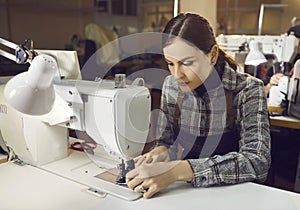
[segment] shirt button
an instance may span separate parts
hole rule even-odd
[[[208,179],[204,176],[202,176],[201,179],[202,182],[204,182]]]

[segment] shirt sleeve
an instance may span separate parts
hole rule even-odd
[[[170,122],[170,118],[171,116],[169,113],[168,107],[169,101],[168,103],[167,96],[169,89],[170,84],[169,80],[171,79],[167,78],[164,83],[162,88],[161,103],[161,108],[159,113],[158,116],[156,132],[156,147],[159,146],[166,146],[168,149],[174,143],[173,140],[173,133],[172,126]]]
[[[199,159],[192,159],[188,160],[194,172],[194,177],[192,184],[196,187],[203,187],[219,185],[233,184],[250,181],[262,182],[266,179],[270,165],[271,160],[270,153],[270,140],[269,121],[267,107],[267,103],[262,80],[252,79],[248,79],[245,88],[239,92],[236,96],[238,110],[237,113],[236,125],[240,135],[239,144],[239,152],[231,152],[222,156],[218,155],[209,158]]]

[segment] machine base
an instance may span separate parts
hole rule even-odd
[[[55,174],[66,178],[102,192],[118,197],[122,199],[132,201],[137,199],[142,196],[131,190],[125,186],[116,184],[114,180],[117,176],[118,172],[116,168],[111,168],[109,169],[105,168],[101,168],[94,161],[90,159],[86,153],[72,150],[71,149],[70,154],[67,158],[42,166],[41,169],[42,169]]]

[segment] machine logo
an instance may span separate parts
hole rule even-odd
[[[4,104],[0,104],[0,113],[7,114],[7,105]]]

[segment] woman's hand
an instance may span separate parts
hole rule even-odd
[[[276,85],[278,85],[280,78],[284,75],[281,73],[277,73],[273,75],[270,79],[269,83],[266,85],[265,84],[265,89],[266,95],[268,95],[270,91],[271,87],[271,86]]]
[[[270,82],[268,82],[272,85],[278,85],[280,78],[284,75],[281,73],[277,73],[275,74],[270,78]]]
[[[168,154],[167,147],[163,146],[158,146],[149,152],[136,158],[135,159],[135,166],[138,166],[145,163],[163,162],[171,161]]]
[[[176,181],[191,181],[193,178],[193,172],[191,167],[187,160],[181,160],[179,161],[148,163],[142,164],[126,174],[126,182],[129,188],[135,191],[135,192],[143,194],[143,198],[150,198],[156,193],[160,191]]]

